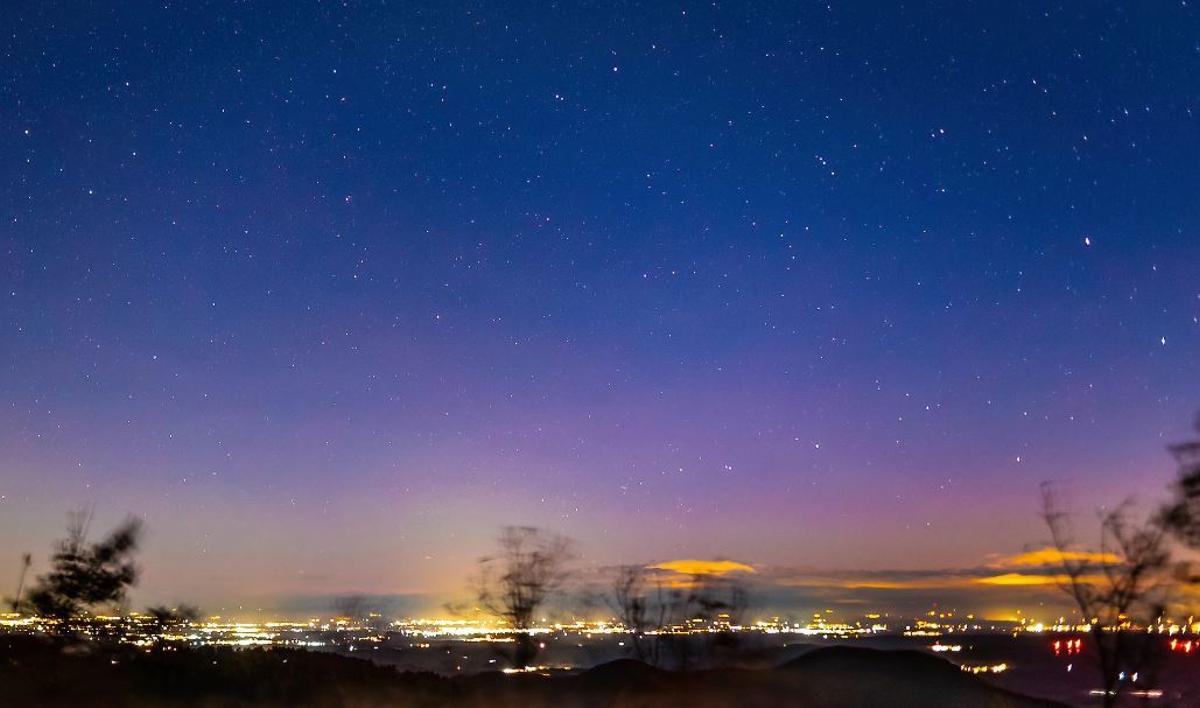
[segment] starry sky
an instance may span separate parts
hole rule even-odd
[[[99,528],[134,512],[148,521],[140,599],[262,606],[347,590],[431,597],[454,594],[501,524],[538,524],[577,538],[584,564],[728,557],[755,567],[877,574],[978,567],[1044,539],[1036,514],[1039,481],[1061,480],[1079,508],[1161,493],[1173,472],[1163,445],[1186,435],[1200,399],[1200,41],[1200,8],[1192,2],[159,2],[15,2],[0,22],[0,583],[25,549],[41,566],[69,508],[93,503]]]

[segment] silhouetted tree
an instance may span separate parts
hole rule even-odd
[[[656,575],[651,581],[646,565],[626,565],[616,568],[609,603],[621,623],[630,631],[632,652],[637,659],[655,665],[659,664],[662,644],[655,635],[654,641],[650,641],[647,632],[662,629],[666,623],[668,607],[661,577]]]
[[[641,636],[642,644],[633,646],[634,654],[651,664],[660,665],[669,663],[673,669],[686,670],[698,661],[720,662],[722,653],[732,650],[738,642],[734,627],[741,625],[742,615],[748,605],[748,594],[744,585],[738,578],[712,573],[697,573],[684,577],[665,575],[652,567],[627,566],[618,570],[614,583],[612,604],[626,626],[645,628],[634,633]]]
[[[1172,500],[1164,507],[1163,516],[1167,527],[1179,541],[1190,548],[1200,550],[1200,440],[1194,440],[1189,442],[1173,445],[1168,448],[1178,464],[1178,475],[1174,485],[1174,494]],[[1200,433],[1200,414],[1195,420],[1195,429]]]
[[[198,607],[184,604],[173,607],[162,605],[154,606],[147,608],[146,613],[156,624],[163,628],[176,627],[193,623],[200,619],[201,613]]]
[[[695,578],[692,590],[695,604],[699,610],[699,615],[715,632],[713,638],[718,648],[731,649],[737,644],[737,636],[733,628],[740,626],[743,614],[748,605],[748,594],[744,586],[736,577],[707,575]]]
[[[344,619],[357,623],[364,621],[370,615],[370,608],[366,597],[360,594],[353,594],[336,597],[332,605],[337,618]]]
[[[337,618],[344,619],[360,627],[368,627],[376,631],[385,631],[388,622],[384,616],[387,603],[381,598],[358,594],[349,594],[334,598],[333,609]]]
[[[50,571],[39,577],[36,586],[29,592],[27,605],[39,615],[67,620],[92,611],[98,605],[122,602],[127,589],[137,581],[139,571],[133,560],[142,531],[141,520],[128,518],[99,542],[89,543],[87,537],[91,516],[90,512],[78,511],[69,515],[67,537],[58,542]]]
[[[24,584],[27,573],[32,563],[32,555],[29,553],[23,553],[21,559],[21,568],[19,572],[18,579],[17,588],[14,596],[7,601],[13,613],[14,612],[20,612],[22,605],[22,597],[24,588]]]
[[[735,577],[711,574],[695,574],[674,602],[675,612],[681,612],[686,625],[690,630],[703,630],[702,641],[674,641],[672,645],[680,668],[686,668],[693,660],[702,659],[709,663],[721,661],[720,653],[732,651],[737,645],[737,636],[733,628],[740,625],[742,615],[748,604],[748,597],[744,585]]]
[[[1130,503],[1125,503],[1101,514],[1100,548],[1098,552],[1079,552],[1075,545],[1068,516],[1061,508],[1053,485],[1042,484],[1042,516],[1050,532],[1062,577],[1061,585],[1076,605],[1085,622],[1090,623],[1098,670],[1101,676],[1104,706],[1115,706],[1123,689],[1122,675],[1144,674],[1152,667],[1155,645],[1144,634],[1131,631],[1133,624],[1149,625],[1162,616],[1171,579],[1166,572],[1170,562],[1166,528],[1161,513],[1139,523],[1129,521]]]
[[[498,554],[481,558],[477,592],[478,601],[483,608],[510,623],[516,632],[516,646],[512,659],[514,667],[521,668],[530,664],[537,653],[537,647],[530,633],[535,621],[535,613],[563,584],[569,576],[568,564],[574,556],[572,542],[565,537],[536,528],[510,526],[503,529],[498,539]]]
[[[687,670],[692,665],[697,650],[691,634],[697,613],[695,605],[696,596],[691,587],[672,585],[662,589],[659,594],[663,609],[664,623],[655,638],[656,651],[660,662],[670,662],[676,670]]]

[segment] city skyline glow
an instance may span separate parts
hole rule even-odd
[[[540,4],[367,3],[270,6],[14,6],[3,46],[0,218],[0,597],[11,592],[24,551],[42,573],[69,510],[90,505],[99,533],[133,513],[147,524],[133,606],[192,601],[213,612],[298,616],[343,593],[390,596],[405,615],[469,598],[471,575],[504,525],[541,526],[577,541],[577,575],[592,585],[618,563],[745,576],[763,607],[919,610],[934,604],[997,614],[1059,605],[1039,509],[1039,483],[1056,481],[1078,517],[1081,551],[1094,539],[1094,510],[1135,496],[1145,510],[1166,496],[1176,468],[1165,447],[1196,436],[1189,424],[1200,405],[1200,215],[1199,10],[1183,4],[1047,6],[1028,2],[894,7],[881,3]]]

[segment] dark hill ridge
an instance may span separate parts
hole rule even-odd
[[[778,666],[775,670],[790,671],[801,671],[817,669],[833,671],[850,670],[872,670],[885,666],[890,670],[904,670],[936,675],[964,677],[960,669],[949,661],[927,653],[911,649],[887,650],[853,646],[830,646],[814,648]]]
[[[963,673],[954,663],[916,650],[883,650],[846,646],[833,646],[816,649],[779,666],[776,670],[796,678],[804,685],[817,706],[862,705],[923,706],[1030,706],[1049,705],[1044,701],[1030,698],[988,685],[973,676]],[[846,696],[851,700],[844,702],[842,696]]]
[[[650,685],[656,682],[665,680],[671,673],[634,659],[620,659],[598,665],[579,674],[574,679],[581,684],[601,686],[619,682],[624,685]]]
[[[553,677],[493,673],[449,678],[426,673],[402,673],[358,659],[304,650],[211,648],[145,652],[126,647],[94,647],[93,651],[65,654],[50,642],[18,637],[0,637],[0,704],[6,706],[207,707],[278,706],[423,708],[437,706],[477,707],[490,706],[612,708],[686,707],[691,708],[794,706],[828,707],[873,706],[978,706],[999,708],[1055,705],[991,687],[941,659],[911,651],[887,651],[845,647],[819,648],[774,669],[731,668],[683,672],[665,671],[625,658],[577,674]]]

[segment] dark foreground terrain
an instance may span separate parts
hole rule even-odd
[[[884,651],[854,647],[823,647],[772,669],[720,669],[684,672],[662,671],[632,660],[614,661],[577,674],[557,676],[486,674],[446,677],[428,673],[403,673],[362,660],[301,650],[208,648],[139,650],[129,647],[78,646],[62,648],[47,640],[25,637],[0,638],[0,706],[398,706],[622,706],[957,706],[1004,707],[1057,705],[994,688],[966,674],[945,660],[914,651]]]

